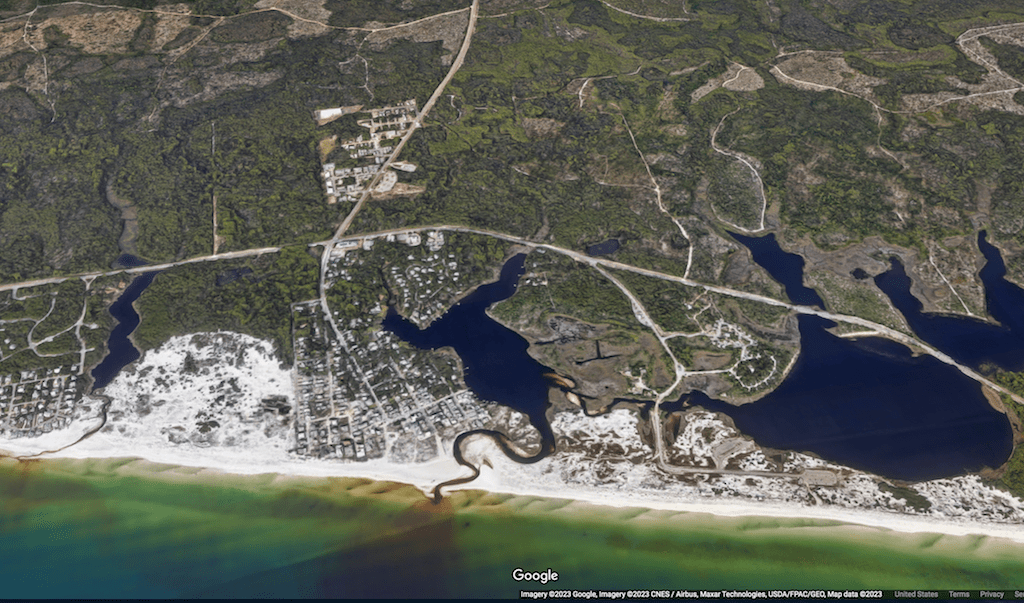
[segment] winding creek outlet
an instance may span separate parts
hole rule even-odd
[[[958,522],[971,521],[1015,525],[1024,522],[1024,502],[969,475],[904,483],[795,451],[766,447],[736,428],[736,423],[724,413],[688,405],[650,409],[651,402],[590,414],[567,399],[547,409],[552,397],[572,395],[572,380],[546,378],[551,370],[527,357],[527,342],[483,313],[490,304],[512,295],[524,270],[522,254],[507,263],[498,282],[485,285],[422,328],[389,311],[383,331],[378,326],[384,307],[369,307],[336,333],[319,299],[292,305],[292,367],[285,367],[270,343],[235,333],[202,333],[174,338],[121,369],[103,389],[103,398],[77,393],[73,401],[64,393],[72,376],[23,375],[4,384],[0,392],[17,392],[20,381],[43,383],[26,397],[52,396],[78,404],[70,415],[55,406],[61,429],[6,432],[4,447],[26,457],[58,449],[62,455],[105,456],[140,455],[151,460],[218,467],[243,473],[274,471],[322,475],[371,473],[414,482],[426,490],[453,481],[465,485],[455,457],[479,471],[479,486],[498,491],[541,491],[557,496],[602,498],[613,492],[640,506],[680,502],[784,504],[819,513],[828,509],[881,511]],[[367,249],[362,244],[330,263],[334,279],[341,279]],[[514,346],[498,354],[487,348],[465,348],[455,334],[490,332],[481,342]],[[511,399],[488,389],[502,376],[530,387]],[[442,244],[421,251],[440,265],[448,263]],[[513,461],[493,434],[499,430],[520,462]],[[491,368],[478,362],[491,355],[502,360]],[[459,356],[432,351],[451,344]],[[639,317],[656,326],[637,301]],[[720,346],[734,341],[721,329]],[[377,243],[412,247],[398,241]]]

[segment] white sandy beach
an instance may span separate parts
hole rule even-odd
[[[69,429],[36,437],[0,441],[0,454],[19,457],[89,459],[112,458],[139,458],[162,464],[209,469],[199,473],[209,476],[219,472],[242,475],[271,474],[314,477],[353,477],[410,484],[427,494],[439,483],[470,474],[470,469],[457,465],[450,452],[426,464],[398,464],[382,460],[355,463],[336,460],[303,460],[288,453],[288,436],[276,417],[259,412],[259,401],[270,395],[294,399],[289,372],[278,367],[268,344],[233,334],[213,343],[177,338],[119,376],[103,393],[112,399],[107,426],[84,441],[53,453],[99,424],[96,414],[73,422]],[[1024,543],[1024,502],[983,485],[974,476],[916,484],[918,493],[952,500],[951,504],[933,509],[930,515],[914,515],[849,507],[852,503],[870,507],[877,490],[864,499],[842,500],[846,507],[833,504],[805,504],[784,500],[790,491],[776,487],[774,500],[767,489],[766,501],[744,500],[741,495],[717,496],[658,473],[652,464],[619,463],[620,474],[603,482],[592,479],[595,460],[562,452],[530,466],[511,462],[490,439],[482,436],[467,439],[463,454],[481,466],[481,477],[458,489],[573,500],[611,507],[631,507],[732,517],[749,516],[830,520],[909,533],[923,532],[956,535],[983,535]],[[569,439],[584,429],[599,441],[617,440],[628,450],[644,449],[635,433],[636,416],[623,409],[599,418],[561,418],[552,424],[558,434]],[[984,521],[968,512],[970,505],[1000,504],[1008,523]],[[231,423],[211,437],[196,430],[196,418]],[[234,380],[232,404],[223,404],[219,411],[211,411],[211,402]],[[201,366],[198,372],[186,378],[175,370],[188,354]],[[849,491],[873,482],[866,478],[850,481]],[[958,504],[955,494],[964,497]]]
[[[658,498],[649,494],[625,491],[604,491],[592,488],[566,487],[560,488],[538,482],[511,481],[497,471],[484,465],[478,480],[451,489],[477,490],[526,496],[575,500],[593,504],[620,508],[631,507],[732,517],[749,516],[830,520],[908,533],[934,533],[954,535],[983,535],[1024,543],[1024,526],[961,520],[928,518],[873,511],[764,502],[760,503],[707,499],[682,501]],[[440,482],[470,473],[468,469],[458,466],[451,457],[420,465],[397,465],[382,461],[347,463],[279,459],[260,455],[255,451],[229,451],[180,446],[175,448],[135,448],[106,434],[98,435],[59,453],[43,455],[39,458],[141,458],[151,462],[208,469],[219,472],[242,475],[271,474],[317,477],[352,477],[411,484],[427,494]],[[494,466],[502,467],[506,463],[500,450],[488,440],[481,438],[471,444],[475,454],[485,454]],[[4,442],[1,453],[11,455],[35,454],[40,449],[27,442]]]

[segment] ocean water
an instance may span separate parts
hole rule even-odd
[[[1024,569],[1024,546],[984,538],[901,534],[866,528],[847,528],[822,520],[740,518],[581,506],[567,502],[468,491],[455,494],[436,507],[411,487],[365,480],[304,479],[278,485],[268,476],[211,478],[176,475],[170,483],[166,473],[122,475],[133,461],[49,461],[0,467],[0,595],[7,597],[354,597],[358,596],[517,597],[521,589],[870,588],[1018,588]],[[547,584],[515,582],[511,573],[516,567],[532,571],[554,570],[560,578]]]

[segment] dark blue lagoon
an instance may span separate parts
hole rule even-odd
[[[1012,452],[1012,433],[1008,419],[989,404],[976,382],[931,356],[914,356],[904,345],[881,338],[850,340],[832,335],[825,329],[835,324],[817,316],[800,316],[801,353],[791,373],[777,389],[754,403],[738,406],[711,399],[699,391],[690,395],[689,402],[731,416],[740,430],[752,436],[759,444],[773,448],[813,452],[825,459],[892,478],[913,481],[953,476],[1003,464]]]
[[[978,237],[979,248],[987,261],[979,274],[986,291],[986,302],[988,313],[1018,337],[1024,343],[1024,290],[1005,279],[1006,271],[1004,262],[998,249],[987,241],[986,232],[981,230]]]
[[[90,372],[94,380],[93,389],[99,389],[109,384],[122,368],[138,359],[141,354],[130,341],[129,336],[137,327],[140,321],[140,317],[132,305],[152,282],[157,272],[147,272],[135,277],[126,289],[112,305],[109,310],[111,314],[118,322],[112,331],[107,343],[108,353],[101,363]]]
[[[587,247],[587,253],[592,256],[610,255],[620,248],[620,242],[616,239],[610,239],[603,242],[593,245]]]
[[[970,317],[923,313],[921,302],[911,294],[911,281],[898,257],[890,257],[891,269],[875,277],[875,283],[888,297],[917,336],[962,363],[977,369],[996,367],[1006,370],[1017,371],[1024,369],[1024,290],[1005,280],[1005,267],[998,249],[987,242],[983,231],[979,236],[979,245],[987,260],[986,266],[979,273],[985,287],[988,312],[1002,324],[994,324]]]
[[[815,306],[824,309],[824,303],[816,291],[803,285],[803,275],[804,259],[799,255],[783,251],[775,239],[775,235],[771,234],[761,237],[749,237],[729,232],[732,237],[749,249],[755,262],[763,268],[776,280],[782,284],[791,302],[798,305]]]
[[[553,372],[527,354],[529,344],[523,337],[490,318],[485,311],[489,306],[512,296],[524,271],[525,254],[519,254],[507,261],[503,267],[498,281],[480,286],[423,331],[400,315],[391,307],[381,326],[405,341],[421,349],[435,349],[450,346],[457,352],[463,362],[466,385],[482,399],[496,402],[528,415],[532,424],[540,431],[545,450],[553,449],[554,438],[545,414],[548,406],[548,391],[551,386],[544,374]]]
[[[907,346],[882,338],[843,339],[826,331],[835,324],[824,319],[806,315],[800,317],[801,351],[792,371],[777,389],[756,402],[736,407],[696,391],[681,400],[731,416],[739,429],[766,447],[811,452],[832,461],[892,478],[914,481],[957,475],[1003,464],[1012,452],[1012,431],[1006,416],[989,405],[978,384],[955,369],[929,356],[914,357]],[[909,294],[909,281],[897,259],[891,271],[875,280],[905,315],[915,332],[956,358],[1008,359],[995,352],[1007,349],[992,343],[1008,336],[1009,330],[982,321],[923,315],[920,303]],[[756,238],[729,233],[752,252],[753,259],[783,285],[789,298],[796,304],[825,307],[817,293],[803,285],[803,258],[781,250],[773,235]],[[1005,274],[996,268],[986,283]]]
[[[144,266],[148,263],[147,262],[131,254],[123,253],[112,263],[112,267],[116,269],[125,268],[132,268]]]

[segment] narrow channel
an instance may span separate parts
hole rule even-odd
[[[985,289],[987,311],[999,324],[967,316],[923,313],[923,305],[911,292],[912,282],[899,258],[895,256],[890,258],[891,269],[875,277],[874,282],[902,315],[917,337],[962,363],[982,372],[989,372],[995,367],[1010,371],[1024,370],[1024,290],[1005,279],[1006,269],[999,250],[986,241],[986,234],[983,230],[978,236],[979,247],[987,261],[979,274]]]
[[[436,487],[435,496],[439,496],[440,488],[470,481],[479,474],[479,470],[463,458],[460,445],[469,435],[480,434],[491,437],[509,458],[520,463],[536,462],[552,453],[555,448],[554,436],[546,415],[550,382],[544,375],[554,371],[534,360],[527,352],[529,344],[526,339],[491,318],[486,312],[488,307],[513,295],[524,272],[525,254],[517,254],[504,264],[498,281],[482,285],[461,301],[450,308],[446,314],[422,330],[399,314],[392,305],[381,326],[417,348],[434,350],[444,347],[452,347],[463,361],[465,383],[480,399],[501,404],[528,416],[531,423],[540,433],[542,445],[539,452],[529,458],[513,452],[506,435],[492,430],[475,430],[459,435],[454,444],[454,456],[460,464],[474,469],[474,476],[450,481]]]
[[[140,323],[140,317],[132,305],[156,277],[157,272],[146,272],[135,277],[125,290],[109,308],[109,312],[118,322],[108,338],[107,347],[108,353],[104,358],[91,372],[94,382],[93,391],[101,389],[110,383],[125,366],[137,360],[141,355],[129,338]]]

